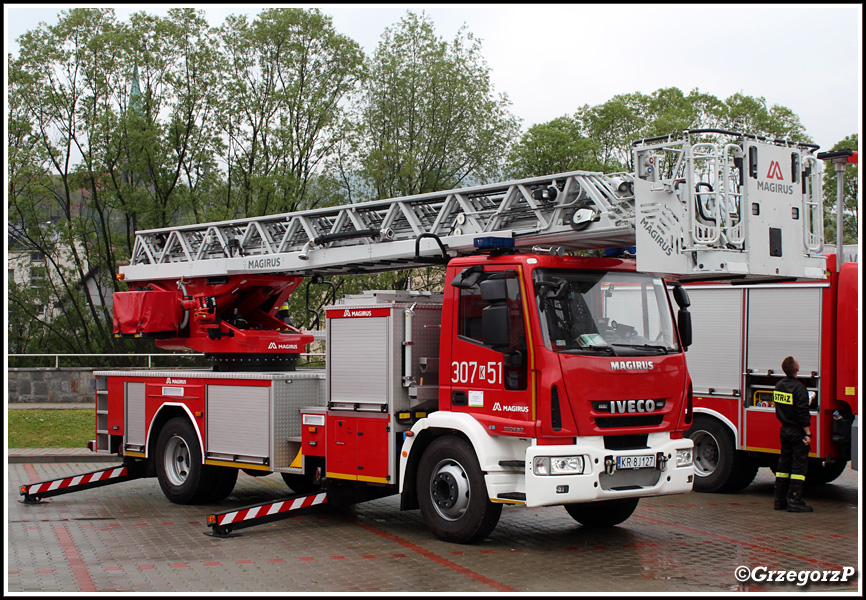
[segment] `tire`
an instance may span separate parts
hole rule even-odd
[[[203,466],[201,448],[195,430],[186,418],[176,417],[167,422],[158,436],[155,460],[158,481],[165,496],[172,502],[178,504],[195,504],[206,502],[215,488],[216,467]]]
[[[632,515],[638,504],[640,498],[625,498],[623,499],[607,500],[588,503],[572,504],[564,505],[565,509],[572,518],[583,526],[593,528],[601,528],[615,526],[625,521]]]
[[[757,464],[746,455],[735,450],[733,433],[724,425],[715,419],[697,414],[693,425],[686,434],[695,444],[694,457],[695,479],[693,487],[694,491],[714,493],[738,491],[749,485],[753,481],[758,469]]]
[[[300,494],[309,493],[318,490],[321,486],[315,483],[313,476],[288,473],[281,473],[282,478],[288,487],[293,491]]]
[[[501,515],[502,505],[489,500],[483,473],[471,446],[461,438],[454,436],[444,436],[433,441],[421,457],[416,480],[420,511],[425,522],[433,534],[445,541],[464,544],[479,541],[488,535],[495,527]]]
[[[734,451],[734,462],[733,473],[727,484],[722,491],[729,492],[737,492],[742,490],[749,486],[754,480],[760,467],[758,461],[740,451]]]
[[[206,502],[219,502],[227,498],[232,492],[236,484],[239,473],[239,468],[221,467],[215,467],[213,486],[210,492],[205,499]]]
[[[838,478],[844,471],[847,465],[847,461],[839,459],[810,459],[808,463],[808,468],[805,482],[808,486],[826,484],[831,482]]]

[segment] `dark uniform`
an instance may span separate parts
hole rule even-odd
[[[808,465],[808,454],[810,446],[803,443],[806,436],[805,428],[810,426],[809,399],[805,385],[795,377],[785,377],[775,386],[774,397],[776,415],[781,424],[780,434],[781,452],[776,473],[776,501],[775,508],[779,510],[787,509],[791,512],[811,512],[812,509],[803,503],[802,492]]]

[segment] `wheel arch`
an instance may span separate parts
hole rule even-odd
[[[454,435],[465,440],[474,451],[482,472],[486,475],[491,471],[502,471],[498,461],[505,460],[524,459],[530,441],[507,436],[491,436],[475,418],[468,414],[444,412],[434,412],[426,418],[418,421],[412,428],[412,435],[406,437],[400,454],[399,491],[401,495],[401,510],[417,509],[417,491],[413,484],[420,460],[427,447],[438,438],[447,435]]]
[[[189,407],[182,403],[177,403],[169,402],[160,406],[153,418],[148,429],[147,442],[145,452],[146,458],[153,458],[155,450],[156,442],[163,427],[172,419],[178,417],[186,418],[195,431],[201,450],[201,454],[202,464],[204,464],[205,449],[202,433]]]
[[[704,408],[695,408],[695,416],[690,428],[695,426],[695,422],[698,416],[701,415],[714,418],[726,426],[731,432],[734,437],[735,446],[738,446],[738,428],[729,418],[716,410]]]

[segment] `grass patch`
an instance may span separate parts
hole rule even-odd
[[[85,448],[88,441],[95,438],[95,424],[94,409],[7,409],[8,448]]]

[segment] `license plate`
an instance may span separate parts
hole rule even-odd
[[[656,455],[637,455],[617,456],[617,469],[631,469],[654,468],[656,464]]]

